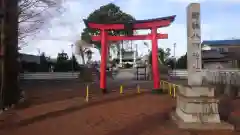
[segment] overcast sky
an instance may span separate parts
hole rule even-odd
[[[225,39],[240,38],[240,16],[239,18],[240,10],[240,0],[65,0],[64,3],[65,12],[60,16],[53,17],[51,21],[47,23],[40,33],[33,39],[29,40],[28,45],[22,49],[23,53],[38,54],[38,49],[43,52],[52,57],[56,57],[58,52],[63,50],[69,54],[71,54],[71,47],[70,45],[80,38],[80,35],[84,27],[82,20],[88,16],[88,14],[99,8],[99,7],[108,3],[112,2],[118,6],[124,11],[132,15],[137,19],[146,19],[155,18],[173,15],[176,15],[176,19],[170,27],[161,29],[161,32],[169,34],[169,39],[164,39],[158,41],[160,47],[173,49],[173,44],[176,43],[176,56],[180,56],[186,53],[187,46],[186,43],[186,7],[191,2],[201,2],[201,12],[202,40],[214,40]],[[138,45],[140,53],[147,53],[147,48],[143,46],[142,41],[135,41]],[[100,59],[98,51],[94,50],[94,54],[93,59],[98,60]]]

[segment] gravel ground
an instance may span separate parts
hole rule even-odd
[[[97,94],[101,94],[101,90],[99,88],[99,82],[91,83],[84,83],[78,80],[79,79],[74,79],[72,80],[34,80],[22,81],[21,83],[21,87],[24,91],[25,90],[29,105],[33,105],[62,100],[80,96],[84,97],[86,94],[86,87],[88,84],[89,88],[89,92]],[[141,81],[122,79],[113,80],[109,79],[107,85],[107,89],[110,91],[115,90],[119,90],[121,85],[122,85],[124,90],[135,90],[137,89],[137,85],[139,85],[141,89],[151,89],[153,85],[152,81]]]
[[[32,124],[23,126],[9,130],[4,130],[0,131],[0,135],[33,135],[31,134],[38,135],[80,135],[78,134],[87,135],[153,135],[217,135],[237,135],[237,132],[223,131],[206,131],[202,132],[198,131],[184,131],[179,129],[173,124],[169,118],[169,113],[171,112],[175,102],[173,99],[166,95],[159,95],[145,94],[143,95],[124,99],[115,101],[107,102],[79,110],[72,111],[59,116],[46,119],[42,121],[36,122]]]

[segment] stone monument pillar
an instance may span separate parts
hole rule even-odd
[[[188,85],[195,85],[197,86],[202,85],[202,72],[201,51],[201,31],[200,12],[200,4],[194,3],[192,4],[190,4],[187,8],[187,59],[188,81]]]
[[[181,128],[205,129],[209,129],[218,128],[225,129],[234,128],[231,126],[227,126],[221,123],[218,111],[218,101],[215,97],[214,92],[214,88],[209,86],[202,86],[202,74],[201,39],[201,32],[200,9],[200,3],[191,3],[187,8],[187,54],[188,66],[187,64],[188,72],[188,85],[184,86],[181,86],[177,92],[177,106],[172,118],[176,121],[177,125]]]

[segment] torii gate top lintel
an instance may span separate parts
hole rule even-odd
[[[109,23],[101,23],[103,24],[93,22],[86,20],[84,20],[86,26],[92,29],[98,29],[103,31],[108,30],[121,30],[128,29],[132,30],[147,29],[155,29],[163,27],[168,27],[174,21],[176,16],[174,15],[175,16],[171,16],[165,17],[152,19],[146,20],[136,20],[127,22]],[[129,40],[151,40],[151,34],[147,35],[143,35],[125,36],[108,36],[108,40],[112,41]],[[157,34],[156,32],[156,39],[166,39],[168,38],[168,34]],[[101,41],[101,36],[99,36],[93,35],[92,38],[93,41]]]
[[[172,16],[164,17],[151,19],[143,20],[137,20],[126,22],[108,23],[98,23],[84,19],[84,22],[87,27],[94,29],[114,30],[120,30],[128,28],[131,28],[132,30],[145,29],[151,29],[153,27],[158,27],[156,28],[164,27],[168,27],[175,19],[176,15],[174,15]]]

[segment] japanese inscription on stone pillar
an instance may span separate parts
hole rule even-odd
[[[202,67],[201,46],[201,30],[200,11],[200,4],[198,3],[191,3],[187,8],[187,51],[188,69],[188,84],[191,85],[201,85],[202,83],[202,75],[201,71]]]

